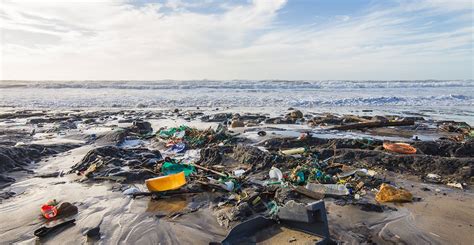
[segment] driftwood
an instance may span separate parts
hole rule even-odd
[[[376,128],[380,127],[397,126],[407,126],[414,125],[414,121],[412,120],[404,120],[402,121],[374,121],[351,124],[336,126],[335,126],[329,129],[334,130],[348,130],[357,129]]]
[[[214,170],[207,168],[204,167],[196,164],[194,163],[191,165],[199,169],[209,172],[216,174],[222,177],[228,177],[228,175]]]

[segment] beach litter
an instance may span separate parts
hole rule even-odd
[[[195,205],[185,211],[152,217],[176,220],[180,217],[198,211],[211,211],[218,223],[224,228],[250,226],[260,222],[270,225],[281,225],[285,228],[298,230],[312,226],[310,220],[320,218],[322,214],[313,211],[308,205],[318,200],[318,210],[323,210],[324,201],[341,206],[349,204],[368,212],[381,213],[393,210],[376,202],[411,202],[414,196],[408,191],[394,187],[396,181],[387,181],[386,172],[413,174],[430,183],[444,183],[457,188],[467,187],[466,183],[469,179],[471,141],[410,141],[411,135],[405,139],[409,143],[393,143],[377,138],[350,134],[357,130],[373,130],[390,127],[413,127],[413,121],[383,117],[336,116],[328,114],[308,116],[291,109],[285,116],[274,118],[244,114],[238,116],[225,114],[206,117],[202,116],[202,121],[219,121],[214,127],[204,126],[200,129],[185,125],[160,129],[154,132],[150,123],[142,120],[129,119],[133,126],[111,130],[106,134],[99,134],[88,152],[67,171],[58,171],[36,175],[38,177],[55,177],[77,173],[77,181],[96,184],[105,181],[113,181],[113,190],[134,198],[142,196],[146,200],[172,203],[171,199],[184,197],[193,201],[206,197],[206,201]],[[65,202],[46,206],[43,215],[49,219],[56,219],[62,214],[75,210]],[[261,125],[265,122],[279,124],[285,123],[315,126],[315,130],[296,130],[287,135],[276,135],[272,131],[289,133],[290,129],[279,129]],[[241,127],[262,137],[246,137],[246,133],[241,134],[241,129],[229,130],[228,126],[231,118]],[[332,131],[354,130],[338,138],[318,137]],[[304,239],[292,235],[284,241],[300,242]],[[141,144],[125,144],[138,138]],[[308,213],[317,213],[317,217],[308,217]],[[91,229],[92,236],[99,232]],[[315,234],[303,229],[305,234]],[[0,148],[2,154],[9,152]],[[18,155],[24,154],[15,148]],[[16,148],[29,147],[25,144]]]
[[[404,143],[394,143],[384,142],[383,145],[384,149],[385,149],[392,152],[403,154],[414,154],[417,152],[416,148],[412,147],[410,144]]]
[[[409,192],[405,190],[397,188],[393,186],[383,183],[380,187],[378,192],[375,197],[376,202],[411,202],[413,199],[413,195]]]
[[[66,221],[51,227],[49,227],[43,226],[38,229],[34,231],[34,235],[41,238],[45,237],[51,234],[57,233],[75,225],[75,219],[71,219],[71,220]]]
[[[159,192],[164,191],[173,190],[177,189],[186,184],[185,173],[184,171],[175,174],[171,174],[150,179],[145,180],[145,183],[147,187],[150,192]]]

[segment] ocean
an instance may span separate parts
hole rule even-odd
[[[204,80],[186,81],[165,80],[160,81],[0,81],[0,107],[38,108],[85,108],[89,107],[98,108],[173,108],[196,107],[233,107],[256,108],[276,108],[280,109],[289,107],[302,108],[310,110],[351,112],[375,110],[387,113],[410,113],[429,114],[438,118],[462,120],[470,122],[474,122],[474,80],[451,80],[441,81],[435,80],[413,81],[277,81],[271,80],[257,81],[241,80],[219,81]]]

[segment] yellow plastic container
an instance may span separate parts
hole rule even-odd
[[[145,183],[147,187],[150,192],[158,192],[172,190],[177,189],[186,184],[186,181],[184,172],[180,172],[180,173],[157,177],[155,178],[145,180]]]

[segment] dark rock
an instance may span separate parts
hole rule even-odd
[[[232,113],[218,113],[213,115],[205,116],[201,117],[201,120],[207,122],[225,122],[232,118]]]
[[[57,207],[58,213],[58,218],[62,218],[67,217],[74,215],[78,213],[78,207],[68,202],[63,202]]]
[[[128,129],[118,128],[101,134],[97,134],[95,143],[98,145],[117,145],[122,144],[128,134]]]
[[[7,191],[5,192],[0,193],[0,201],[3,200],[4,200],[8,199],[12,197],[16,194],[15,192]]]
[[[293,110],[290,114],[290,117],[293,118],[298,119],[303,118],[303,113],[301,111],[297,110],[294,111]]]
[[[134,121],[131,128],[130,129],[131,132],[139,134],[149,134],[153,132],[153,130],[150,123],[145,121]]]
[[[219,148],[217,147],[209,147],[211,148],[206,148],[201,150],[200,153],[200,158],[199,163],[206,166],[210,166],[218,164],[220,164],[222,160],[222,155]]]
[[[162,159],[160,152],[156,150],[152,151],[146,148],[141,148],[125,149],[114,146],[102,146],[104,147],[99,147],[92,150],[87,153],[80,162],[71,167],[71,171],[82,172],[89,168],[89,166],[97,161],[102,162],[106,166],[102,166],[92,173],[92,177],[119,176],[125,177],[127,181],[132,181],[143,180],[148,178],[157,177],[154,173],[148,170],[142,169],[133,169],[129,171],[123,171],[119,168],[128,164],[135,168],[147,166],[149,159]]]
[[[299,194],[295,192],[289,188],[279,188],[275,193],[275,200],[280,204],[285,204],[287,201],[292,200],[298,198]]]
[[[238,205],[232,208],[229,213],[229,217],[230,221],[237,221],[242,220],[251,215],[252,213],[252,211],[249,204],[247,202],[243,202]]]
[[[295,118],[286,118],[279,117],[275,118],[269,118],[264,121],[267,124],[294,124],[296,122]]]
[[[273,160],[273,158],[271,154],[267,152],[262,151],[256,147],[252,146],[239,144],[234,148],[234,152],[233,157],[238,161],[245,164],[249,164],[253,166],[253,168],[258,169],[266,168],[270,166]]]
[[[466,182],[473,175],[474,159],[470,157],[459,158],[424,155],[405,155],[393,154],[382,151],[355,149],[337,149],[336,154],[335,162],[351,165],[355,165],[356,167],[375,168],[382,167],[390,171],[401,173],[407,172],[415,175],[424,176],[429,173],[433,173],[442,176],[443,182],[447,182],[449,180],[460,182]],[[334,154],[334,149],[328,149],[320,150],[320,155],[322,159],[326,159]],[[358,164],[353,164],[355,162]]]
[[[86,232],[86,236],[92,238],[99,238],[100,236],[100,226],[97,226],[97,227],[90,229]]]
[[[383,116],[375,116],[371,119],[374,121],[387,122],[389,121],[389,119]]]
[[[381,205],[369,203],[358,203],[359,207],[360,206],[362,207],[360,208],[362,211],[371,212],[375,212],[382,213],[384,210],[383,206]]]
[[[77,144],[61,144],[47,145],[29,144],[31,145],[13,146],[0,146],[0,173],[3,173],[15,170],[22,170],[32,162],[37,161],[44,157],[63,152],[81,146]]]

